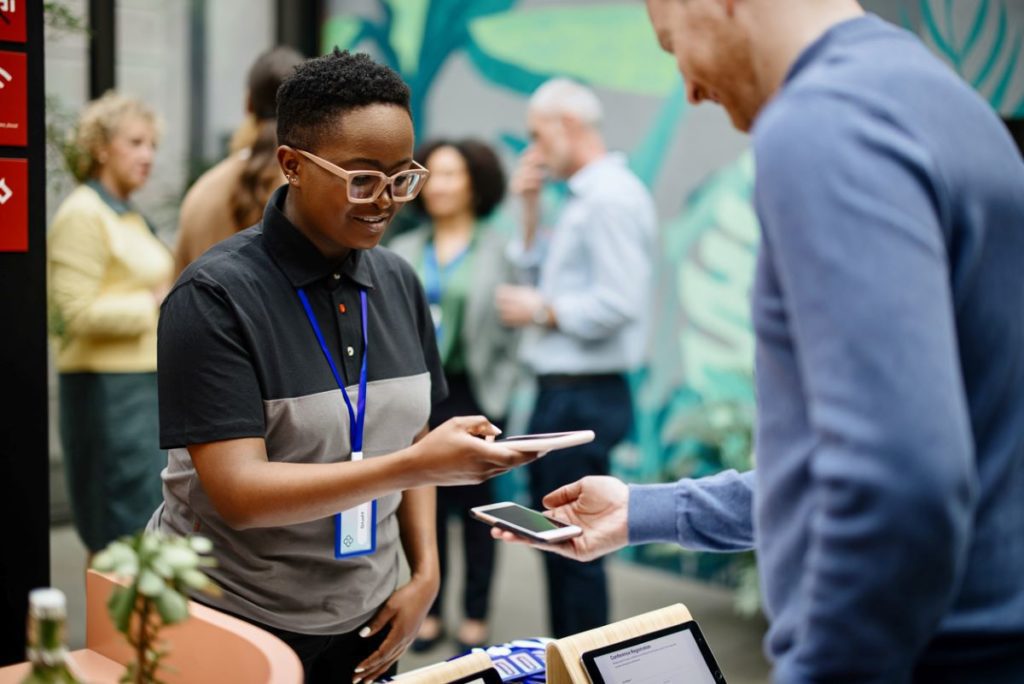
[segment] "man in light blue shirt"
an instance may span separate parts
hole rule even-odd
[[[528,327],[522,345],[522,359],[538,376],[539,392],[528,431],[541,433],[594,428],[596,441],[536,462],[529,472],[535,506],[547,492],[587,475],[608,474],[610,449],[627,435],[632,422],[631,396],[625,374],[644,362],[652,286],[652,268],[656,239],[656,217],[652,198],[642,183],[628,168],[624,156],[608,152],[599,130],[602,107],[592,91],[572,81],[557,78],[541,86],[531,98],[527,119],[533,144],[524,154],[511,186],[523,201],[524,227],[522,240],[511,245],[513,256],[527,274],[540,272],[535,286],[505,286],[498,291],[497,304],[506,325]],[[601,559],[583,564],[546,554],[549,613],[554,637],[561,637],[608,623],[607,583]],[[569,195],[549,236],[538,240],[539,193],[547,177],[567,179]]]

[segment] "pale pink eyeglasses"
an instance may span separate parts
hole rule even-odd
[[[399,202],[408,202],[418,195],[430,174],[428,170],[416,162],[412,162],[415,168],[401,171],[389,176],[382,172],[370,170],[348,171],[318,156],[304,150],[299,149],[295,150],[325,170],[346,181],[348,200],[354,204],[367,204],[375,202],[386,188],[390,186],[390,193],[393,200]]]

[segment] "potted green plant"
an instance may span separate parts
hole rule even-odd
[[[121,682],[131,684],[160,684],[158,676],[162,660],[168,653],[158,634],[164,626],[179,623],[189,618],[187,591],[194,590],[215,595],[220,591],[201,569],[214,566],[215,561],[206,555],[212,550],[212,542],[200,536],[179,537],[150,532],[140,532],[132,536],[115,541],[95,556],[91,567],[99,572],[111,573],[128,582],[113,591],[107,608],[116,629],[124,634],[137,657],[128,665]]]

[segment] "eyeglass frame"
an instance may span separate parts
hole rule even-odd
[[[336,165],[331,162],[305,150],[292,148],[297,152],[325,170],[345,181],[348,201],[354,204],[370,204],[376,202],[386,188],[391,188],[391,196],[393,201],[404,202],[412,201],[421,191],[430,175],[430,171],[412,159],[413,168],[397,172],[389,176],[381,171],[373,170],[348,171]],[[371,197],[367,198],[352,198],[350,178],[358,175],[366,175],[375,176],[380,179]],[[398,200],[394,198],[393,182],[399,175],[411,174],[419,176],[423,179],[412,196]]]

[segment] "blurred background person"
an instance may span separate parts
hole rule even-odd
[[[541,433],[581,429],[595,429],[595,441],[530,464],[530,488],[534,506],[540,508],[543,495],[584,476],[608,474],[610,450],[627,436],[633,421],[632,401],[626,373],[638,367],[644,359],[653,284],[653,261],[658,228],[653,198],[621,154],[609,153],[599,128],[602,118],[601,103],[591,89],[567,79],[552,79],[536,90],[528,105],[528,127],[532,143],[522,155],[511,186],[523,203],[522,240],[511,245],[524,278],[540,273],[535,286],[505,285],[496,291],[501,319],[508,325],[531,328],[523,342],[522,359],[538,377],[538,393],[528,432]],[[607,579],[601,558],[581,564],[550,553],[544,555],[552,636],[559,638],[608,624],[609,615]],[[567,179],[569,194],[548,239],[538,240],[540,191],[547,179]]]
[[[158,443],[156,367],[156,334],[159,306],[169,286],[173,265],[171,254],[154,233],[148,222],[129,202],[129,197],[146,183],[151,171],[158,138],[157,115],[143,102],[111,91],[86,106],[79,120],[69,161],[72,173],[81,184],[67,197],[55,214],[48,241],[51,328],[58,341],[56,364],[59,373],[60,427],[68,489],[76,528],[90,554],[104,548],[110,541],[143,527],[162,499],[160,472],[167,460]]]
[[[486,221],[505,195],[505,176],[495,151],[480,140],[434,140],[423,144],[414,157],[432,173],[414,205],[425,222],[394,239],[388,246],[414,265],[425,287],[433,318],[438,345],[449,389],[449,397],[435,407],[430,418],[431,429],[458,415],[486,415],[495,425],[502,425],[518,375],[516,355],[517,331],[502,324],[493,302],[497,286],[514,278],[513,268],[506,258],[507,238]],[[488,481],[475,485],[437,488],[437,530],[441,571],[441,588],[412,648],[423,652],[438,644],[445,636],[442,618],[447,559],[447,521],[454,516],[462,522],[462,540],[465,562],[465,580],[462,605],[464,619],[455,637],[462,651],[483,644],[488,637],[487,618],[496,550],[488,528],[470,519],[470,508],[493,502],[493,485]]]
[[[175,251],[175,276],[179,275],[184,268],[210,247],[239,231],[258,222],[271,192],[285,182],[276,159],[276,93],[282,82],[305,58],[292,47],[279,46],[260,54],[250,69],[247,80],[246,118],[233,137],[229,156],[200,176],[185,196],[180,210],[179,229]]]

